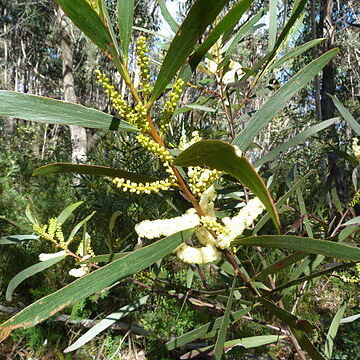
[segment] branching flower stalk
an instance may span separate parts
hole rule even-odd
[[[198,227],[196,233],[199,240],[203,246],[199,248],[192,247],[184,243],[175,250],[181,260],[192,263],[205,263],[214,261],[221,252],[233,266],[235,273],[239,275],[245,283],[254,293],[258,294],[257,290],[251,285],[250,281],[241,271],[233,255],[229,250],[230,242],[257,218],[250,216],[249,221],[245,220],[243,227],[237,232],[233,232],[231,219],[226,220],[227,224],[223,225],[217,221],[214,212],[206,208],[209,204],[202,203],[201,197],[214,182],[221,176],[221,171],[204,169],[197,167],[193,167],[188,170],[189,181],[188,185],[173,163],[173,159],[166,146],[163,136],[168,129],[170,121],[179,100],[184,84],[183,80],[179,79],[175,82],[166,102],[162,116],[158,124],[159,130],[152,119],[150,113],[150,109],[146,102],[150,87],[150,73],[149,75],[146,40],[143,36],[137,40],[137,52],[138,58],[137,62],[140,69],[140,92],[143,96],[134,96],[137,105],[133,108],[121,97],[107,77],[98,70],[96,72],[98,81],[103,87],[114,107],[122,118],[139,128],[140,132],[136,137],[139,144],[148,150],[159,159],[168,174],[166,179],[150,183],[135,183],[125,179],[115,178],[114,183],[123,190],[138,194],[143,193],[148,194],[176,186],[181,190],[191,203],[193,207],[190,213],[183,215],[190,217],[186,223],[187,228],[192,227]],[[147,234],[148,239],[166,235],[166,231],[159,233]],[[188,145],[201,139],[196,132]],[[172,230],[181,231],[181,225],[173,226]],[[146,226],[146,221],[139,224],[137,231],[141,232],[140,225]],[[249,201],[250,206],[254,204]]]

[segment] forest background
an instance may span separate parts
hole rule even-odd
[[[166,141],[174,147],[197,130],[203,138],[232,142],[276,91],[309,63],[334,48],[339,48],[339,54],[326,63],[308,85],[298,91],[247,148],[246,154],[267,184],[275,201],[283,199],[279,210],[285,234],[359,244],[358,161],[352,148],[353,138],[360,135],[358,131],[360,78],[360,5],[358,1],[308,1],[279,47],[277,42],[300,1],[253,1],[240,20],[213,45],[182,93]],[[8,285],[16,274],[39,262],[39,254],[54,252],[52,244],[34,238],[8,237],[19,234],[33,234],[31,220],[35,218],[43,225],[73,203],[78,205],[62,228],[67,234],[81,222],[81,238],[90,233],[94,254],[118,254],[141,248],[150,242],[140,243],[133,227],[143,220],[174,217],[188,208],[183,196],[175,192],[146,195],[121,191],[105,178],[88,174],[34,176],[34,171],[47,164],[65,162],[93,164],[156,177],[163,173],[161,167],[136,140],[132,133],[26,121],[5,115],[0,118],[1,143],[0,164],[0,235],[2,240],[0,255],[0,316],[5,322],[10,315],[71,282],[71,260],[66,260],[22,281],[9,297]],[[35,327],[15,331],[0,347],[3,359],[57,358],[86,359],[142,358],[163,344],[224,314],[228,298],[198,298],[188,289],[216,291],[224,285],[231,286],[230,276],[221,267],[185,265],[171,256],[151,267],[72,305],[55,321],[50,320]],[[96,78],[95,70],[99,69],[108,76],[124,99],[129,97],[128,86],[108,59],[65,15],[62,9],[53,1],[2,1],[0,5],[0,88],[77,103],[113,115],[117,113]],[[276,280],[284,284],[309,275],[309,279],[288,286],[282,300],[289,311],[312,323],[319,331],[311,333],[310,340],[320,348],[325,341],[327,359],[359,359],[359,284],[360,274],[357,266],[344,270],[330,258],[308,257],[289,264],[291,276],[279,275]],[[131,78],[136,87],[142,82],[142,73],[136,61],[136,40],[142,35],[146,36],[152,74],[157,74],[174,35],[195,1],[150,1],[134,1],[133,29],[128,50],[128,66]],[[269,309],[245,314],[229,329],[227,339],[282,335],[282,324]],[[261,340],[275,345],[244,348],[232,345],[224,357],[229,359],[259,357],[289,359],[305,356],[286,336],[281,342]],[[75,351],[65,354],[61,352],[86,331],[83,319],[101,319],[130,303],[137,311],[124,310],[126,317]],[[258,274],[283,256],[291,256],[287,250],[271,250],[255,246],[240,250],[243,268]],[[247,190],[226,178],[219,186],[220,204],[224,210],[233,211],[239,201],[248,198]],[[275,49],[276,56],[263,73],[250,71]],[[262,227],[250,229],[255,235],[274,233],[274,225],[264,219]],[[170,351],[160,358],[177,358],[190,350],[190,346]],[[106,1],[111,19],[116,22],[116,1]],[[330,351],[331,325],[337,317],[334,349]],[[161,111],[166,101],[161,97],[155,111]],[[229,0],[220,18],[236,3]],[[166,9],[170,5],[177,10],[173,17]],[[219,18],[210,25],[209,33],[220,22]],[[208,343],[203,338],[197,345],[204,348]],[[245,296],[236,300],[244,306],[247,300]],[[341,323],[341,317],[354,320]],[[146,297],[143,304],[135,302]],[[208,278],[206,286],[202,273]]]

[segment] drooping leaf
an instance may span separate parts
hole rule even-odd
[[[74,125],[84,127],[111,130],[138,131],[136,127],[118,118],[100,111],[76,104],[43,97],[10,91],[0,90],[0,116],[9,116],[21,119],[26,120],[44,123],[50,123],[62,125]]]
[[[123,170],[111,168],[103,166],[83,164],[61,163],[54,163],[52,164],[45,165],[39,168],[34,171],[34,175],[50,175],[62,173],[67,173],[87,175],[100,176],[105,176],[113,178],[117,177],[127,179],[131,181],[147,183],[145,182],[152,182],[158,180],[158,179],[149,176],[128,172]]]
[[[117,16],[120,40],[123,53],[123,57],[126,62],[128,58],[129,43],[130,44],[134,12],[135,0],[117,0]]]
[[[105,24],[105,13],[102,14],[104,18],[101,17],[90,5],[86,0],[55,0],[61,7],[65,13],[79,29],[83,31],[85,35],[101,49],[102,49],[107,56],[113,60],[123,77],[125,73],[122,71],[121,60],[121,56],[118,51],[117,45],[113,35],[111,29],[109,28],[110,24]],[[101,10],[104,11],[103,7]]]
[[[112,325],[117,321],[126,316],[131,312],[137,309],[143,305],[147,302],[150,296],[146,295],[128,305],[122,307],[117,311],[110,314],[100,321],[90,329],[72,344],[66,348],[63,352],[68,353],[76,350],[93,339],[96,336],[108,328]]]
[[[290,18],[281,32],[272,50],[273,51],[268,52],[266,56],[259,61],[250,69],[245,74],[239,81],[241,83],[246,81],[249,77],[257,74],[261,71],[262,75],[268,67],[272,62],[275,57],[286,43],[289,38],[292,31],[294,27],[297,27],[297,24],[301,18],[303,18],[302,12],[308,0],[300,0],[298,5],[294,10]]]
[[[289,235],[263,235],[259,236],[241,238],[234,240],[234,245],[239,246],[241,245],[258,246],[269,248],[280,248],[298,251],[309,254],[318,254],[338,259],[354,261],[360,261],[360,248],[326,240],[321,240]]]
[[[96,212],[95,211],[93,212],[85,218],[75,225],[75,226],[72,230],[66,242],[68,244],[70,244],[72,240],[73,240],[75,236],[82,226],[83,226],[93,217]]]
[[[240,27],[235,36],[228,41],[222,48],[220,52],[222,53],[225,52],[225,57],[228,57],[235,50],[238,43],[244,38],[249,35],[260,27],[264,26],[264,24],[255,25],[260,21],[260,19],[267,13],[268,9],[267,7],[256,14],[249,20]]]
[[[281,87],[269,98],[253,116],[244,130],[237,135],[233,142],[236,145],[242,150],[246,150],[250,144],[254,141],[255,137],[268,125],[272,118],[276,116],[292,98],[296,94],[306,86],[314,77],[339,51],[338,49],[332,49],[310,63],[300,71]]]
[[[179,26],[172,16],[171,15],[167,8],[164,0],[158,0],[159,5],[160,7],[161,13],[163,17],[167,23],[170,27],[173,32],[176,33],[178,30]]]
[[[332,359],[332,355],[334,343],[334,340],[337,334],[338,330],[340,324],[347,306],[347,303],[345,303],[340,306],[333,319],[330,326],[329,330],[327,334],[324,351],[326,357],[330,360]]]
[[[255,170],[246,158],[237,154],[235,149],[231,144],[216,140],[200,141],[194,144],[181,153],[175,160],[175,165],[182,166],[207,166],[210,168],[223,171],[236,178],[255,193],[263,203],[273,220],[278,231],[281,232],[281,226],[277,212],[272,198],[262,179]]]
[[[276,206],[277,210],[279,210],[282,204],[284,204],[289,197],[294,193],[295,193],[297,189],[301,187],[309,177],[315,173],[315,172],[316,171],[312,170],[293,185],[291,189],[286,192],[277,202],[275,206]],[[256,234],[266,223],[270,218],[269,214],[265,214],[257,223],[253,231],[253,234]]]
[[[282,153],[286,153],[290,148],[294,147],[303,142],[309,137],[314,135],[320,131],[332,125],[340,119],[338,118],[334,118],[322,122],[313,126],[308,128],[300,133],[289,140],[280,145],[273,150],[272,150],[254,163],[254,167],[259,167],[265,163],[271,161],[275,159]]]
[[[277,335],[264,335],[260,336],[256,336],[238,339],[228,341],[224,343],[224,349],[226,352],[230,350],[234,347],[239,346],[244,348],[249,349],[277,342],[285,338],[285,336]],[[197,358],[202,355],[208,357],[213,356],[212,345],[207,347],[202,348],[195,350],[193,350],[181,356],[180,359],[188,359]]]
[[[65,222],[78,207],[83,204],[83,201],[79,201],[70,205],[63,210],[57,218],[57,223],[60,224],[64,224]]]
[[[293,49],[288,52],[283,56],[276,61],[269,67],[269,71],[278,68],[286,62],[295,58],[299,56],[308,50],[318,45],[326,40],[325,38],[321,38],[317,39],[314,39]]]
[[[276,273],[301,260],[308,255],[300,252],[296,252],[296,253],[289,255],[282,259],[267,267],[255,276],[252,280],[260,280],[264,278],[269,275]]]
[[[342,324],[349,323],[350,323],[359,319],[360,319],[360,314],[356,314],[358,315],[354,315],[341,319],[340,323]]]
[[[24,241],[35,240],[39,238],[39,236],[35,235],[9,235],[1,238],[0,239],[0,245],[17,244]]]
[[[300,275],[303,271],[304,267],[308,265],[307,263],[304,263],[298,271],[298,275],[297,273],[294,277],[295,279],[288,282],[284,284],[278,286],[271,292],[275,292],[282,291],[282,294],[286,293],[285,292],[281,290],[287,289],[293,286],[304,282],[305,281],[312,280],[324,275],[333,273],[337,271],[347,269],[355,266],[356,262],[352,262],[350,263],[343,263],[331,266],[328,267],[323,270],[317,271],[305,276],[299,277],[297,276]]]
[[[170,351],[201,338],[205,337],[207,334],[216,332],[220,327],[223,320],[223,316],[211,322],[209,322],[176,338],[168,342],[163,346],[156,350],[166,351]],[[242,309],[235,312],[230,315],[231,323],[238,321],[241,317],[251,311],[252,307],[248,307],[243,309]]]
[[[116,260],[105,266],[75,281],[61,289],[37,301],[24,309],[2,324],[0,326],[0,342],[4,340],[15,330],[19,328],[30,328],[52,316],[66,307],[97,292],[111,285],[116,282],[146,268],[170,253],[186,239],[192,234],[193,230],[190,229],[165,238],[145,247],[139,249],[118,260]]]
[[[197,47],[193,54],[191,55],[189,63],[193,71],[201,61],[206,54],[215,43],[219,39],[221,35],[230,30],[236,25],[242,16],[249,8],[254,0],[241,0],[233,6],[228,12],[219,22],[210,33],[203,43]]]
[[[330,94],[326,94],[331,97],[334,103],[334,104],[344,119],[354,131],[359,137],[360,135],[360,126],[359,122],[355,119],[347,108],[338,100],[336,96]]]
[[[226,336],[230,322],[230,315],[232,307],[232,304],[234,296],[234,291],[236,284],[237,278],[236,274],[233,278],[233,280],[225,311],[221,324],[216,341],[214,348],[214,359],[217,360],[221,360],[223,354],[225,341],[226,341]]]
[[[189,11],[189,12],[179,28],[174,38],[171,43],[168,51],[165,57],[161,67],[149,101],[149,106],[156,100],[181,67],[186,63],[188,57],[196,44],[205,31],[208,25],[212,23],[223,8],[227,4],[228,0],[196,0]]]
[[[18,285],[28,278],[44,270],[65,259],[66,255],[62,255],[64,256],[59,256],[36,264],[29,267],[23,270],[13,277],[9,283],[6,292],[6,299],[7,301],[11,301],[14,290],[16,289]]]
[[[308,321],[300,319],[289,312],[277,306],[273,303],[265,299],[261,298],[259,300],[271,313],[290,326],[292,332],[296,338],[300,345],[302,349],[306,351],[312,360],[326,360],[321,354],[315,347],[309,339],[307,335],[312,329],[316,329]]]
[[[277,20],[278,22],[277,13],[277,4],[278,0],[270,0],[269,3],[269,10],[270,8],[269,15],[269,41],[268,39],[269,47],[269,51],[272,51],[275,45],[277,32]]]

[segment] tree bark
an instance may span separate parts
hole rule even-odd
[[[58,7],[58,20],[60,25],[61,41],[62,62],[63,66],[63,94],[65,101],[76,103],[77,99],[75,92],[75,87],[73,71],[73,56],[70,35],[68,29],[68,25],[64,13],[60,7]],[[69,124],[72,148],[72,162],[77,163],[86,161],[87,139],[86,130],[78,126],[70,125]]]

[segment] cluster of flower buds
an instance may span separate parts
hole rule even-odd
[[[174,176],[170,175],[169,177],[164,180],[160,180],[153,182],[139,183],[133,182],[129,180],[125,180],[124,178],[114,178],[113,183],[124,192],[128,191],[132,193],[140,194],[142,193],[147,194],[156,193],[162,190],[166,191],[170,189],[170,187],[175,186],[176,181]]]
[[[140,101],[133,110],[125,100],[121,98],[120,94],[115,89],[115,88],[110,82],[109,78],[99,70],[96,70],[95,72],[97,76],[97,81],[101,84],[104,89],[105,93],[108,94],[110,100],[113,106],[118,112],[120,117],[126,119],[130,123],[134,125],[142,131],[147,132],[149,129],[149,125],[146,117],[147,113],[146,107]]]
[[[211,231],[217,235],[228,235],[231,233],[224,226],[217,222],[217,220],[215,217],[207,216],[203,216],[200,218],[200,222],[207,230]]]
[[[137,48],[136,46],[137,58],[137,65],[139,66],[140,70],[140,90],[143,94],[143,98],[145,99],[150,91],[150,86],[149,79],[150,81],[149,65],[149,61],[147,55],[146,55],[148,51],[146,43],[146,39],[144,36],[140,36],[137,40],[136,42]]]
[[[173,90],[170,92],[168,100],[165,102],[163,116],[159,124],[161,132],[164,133],[167,131],[171,118],[178,104],[180,97],[181,94],[183,90],[184,82],[180,77],[179,79],[177,79],[173,86]]]
[[[216,169],[212,170],[200,167],[189,167],[188,170],[189,182],[189,186],[194,195],[199,196],[211,185],[220,178],[222,173]]]
[[[68,248],[66,243],[64,237],[62,229],[62,224],[58,223],[56,218],[51,218],[48,225],[45,225],[41,226],[37,224],[33,224],[33,229],[38,235],[44,239],[53,243],[60,247],[64,250],[68,250]]]

